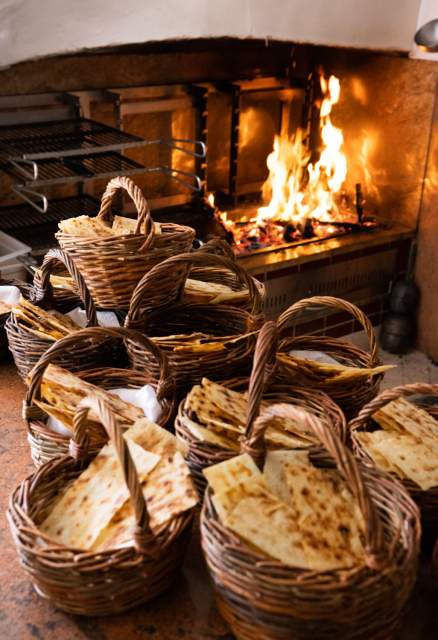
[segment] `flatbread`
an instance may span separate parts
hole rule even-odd
[[[242,482],[246,479],[254,476],[258,477],[262,474],[251,457],[247,454],[243,454],[204,469],[203,473],[207,480],[209,485],[213,490],[217,494],[228,491],[238,482]]]
[[[40,527],[42,532],[60,544],[77,549],[87,550],[92,548],[100,533],[109,523],[117,511],[129,497],[129,493],[125,483],[122,470],[113,444],[109,444],[104,446],[88,467],[68,488],[56,504]],[[129,440],[129,431],[125,436],[140,481],[144,480],[159,461],[159,456],[146,451],[134,442]]]
[[[302,358],[285,353],[278,353],[277,357],[280,363],[286,367],[289,371],[294,373],[299,376],[304,377],[315,378],[315,382],[323,376],[325,377],[324,384],[330,386],[337,386],[345,384],[346,382],[357,381],[378,375],[392,369],[396,365],[381,365],[369,368],[363,367],[351,367],[340,364],[331,364],[319,362],[315,360]]]
[[[384,406],[372,416],[375,421],[386,430],[402,433],[409,433],[420,442],[429,443],[431,447],[438,448],[438,421],[433,418],[427,411],[414,405],[403,398],[399,398]]]
[[[219,516],[225,525],[251,545],[270,557],[277,559],[289,566],[319,571],[347,568],[364,562],[363,534],[364,524],[362,515],[352,495],[340,475],[334,470],[317,469],[309,461],[307,452],[297,451],[268,452],[263,475],[250,469],[244,477],[241,464],[237,464],[237,468],[233,468],[236,458],[207,469],[209,483],[214,489],[213,501]],[[226,472],[226,478],[216,470],[221,466]]]
[[[375,448],[391,465],[400,470],[405,477],[410,479],[414,482],[424,491],[434,487],[438,486],[438,459],[437,450],[432,450],[429,445],[421,443],[411,435],[407,434],[393,434],[382,432],[385,435],[379,439],[375,444]]]
[[[75,236],[94,237],[107,237],[113,235],[111,228],[98,218],[91,218],[85,215],[83,215],[60,221],[58,225],[59,230],[63,233]]]
[[[217,446],[222,449],[228,449],[232,451],[239,451],[240,447],[236,441],[219,434],[211,430],[201,426],[184,415],[182,419],[184,425],[191,434],[200,442],[207,442]]]
[[[121,427],[130,427],[137,420],[144,417],[142,409],[97,386],[84,381],[79,377],[56,365],[49,364],[43,375],[40,387],[41,402],[51,406],[55,409],[64,413],[66,417],[72,417],[80,400],[91,393],[106,400],[119,421]],[[100,424],[99,418],[91,409],[87,416],[89,420]],[[65,425],[72,427],[71,418]]]

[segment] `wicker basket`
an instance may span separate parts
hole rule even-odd
[[[76,236],[60,232],[56,234],[60,246],[74,258],[98,307],[108,309],[127,309],[133,292],[137,284],[147,271],[162,260],[190,249],[195,235],[194,230],[190,227],[167,223],[161,223],[161,233],[156,233],[147,202],[140,188],[128,177],[116,177],[109,182],[103,196],[98,218],[108,223],[112,216],[111,209],[113,200],[119,190],[126,190],[136,206],[138,215],[138,230],[144,226],[144,233],[139,233],[99,238]]]
[[[402,486],[388,475],[357,462],[333,431],[313,416],[306,414],[308,423],[324,446],[318,457],[318,466],[333,466],[334,461],[350,488],[365,519],[365,561],[363,565],[347,569],[321,572],[288,567],[259,553],[222,525],[212,502],[210,489],[206,492],[201,518],[201,536],[202,546],[214,584],[219,609],[238,640],[334,640],[382,640],[390,638],[415,582],[420,532],[418,509]],[[245,448],[259,464],[263,458],[263,421],[259,420],[256,428],[246,439]],[[278,415],[302,418],[303,411],[289,405],[277,405],[271,408]]]
[[[97,326],[95,306],[84,281],[73,260],[64,252],[54,248],[46,254],[41,268],[35,276],[33,286],[29,293],[28,297],[31,302],[43,308],[52,308],[58,311],[63,312],[74,307],[77,300],[76,296],[58,296],[50,284],[50,277],[52,270],[62,264],[68,271],[75,282],[87,316],[87,326]],[[26,328],[12,311],[5,325],[10,350],[12,354],[19,374],[25,382],[28,374],[48,348],[54,344],[53,340],[37,336]],[[72,371],[85,364],[86,354],[75,348],[68,356],[68,366]],[[94,363],[96,363],[96,354],[94,354]],[[88,366],[93,366],[92,360]]]
[[[158,400],[162,408],[162,415],[158,424],[165,426],[170,423],[175,412],[176,404],[174,382],[170,373],[166,356],[154,342],[135,331],[122,328],[98,328],[84,329],[60,340],[45,353],[32,371],[28,390],[23,405],[23,417],[26,421],[28,429],[28,436],[33,462],[37,467],[60,455],[67,455],[69,448],[70,437],[52,431],[46,424],[47,416],[33,403],[39,396],[40,384],[46,368],[51,362],[62,366],[64,356],[68,357],[72,349],[78,349],[87,356],[84,360],[84,369],[75,372],[84,380],[105,389],[123,387],[138,388],[148,383],[155,388]],[[118,352],[121,344],[128,339],[137,346],[138,351],[155,363],[155,373],[146,368],[141,372],[126,368],[116,368],[116,363],[111,367],[91,368],[87,366],[102,349],[115,344]],[[94,453],[103,445],[102,433],[91,434],[90,453]]]
[[[358,367],[374,367],[380,364],[377,344],[372,325],[364,313],[354,305],[344,300],[332,297],[319,296],[301,300],[294,304],[281,314],[278,320],[279,333],[280,337],[279,352],[288,352],[292,350],[315,350],[324,352],[344,365]],[[302,312],[310,308],[323,306],[335,311],[347,312],[362,326],[369,342],[369,352],[364,351],[348,341],[327,336],[306,336],[290,337],[290,330]],[[301,384],[325,391],[343,410],[348,419],[353,418],[363,406],[377,394],[383,375],[377,375],[366,380],[346,382],[341,386],[335,387],[326,384],[325,377],[312,372],[311,378],[304,372],[295,372],[287,371],[288,379],[292,373],[294,381]]]
[[[251,333],[258,329],[262,321],[261,315],[262,299],[254,279],[245,272],[237,263],[219,255],[194,252],[172,257],[156,266],[143,278],[134,292],[125,325],[139,330],[150,336],[166,353],[175,378],[178,391],[182,392],[197,383],[205,376],[217,381],[223,380],[240,374],[245,375],[250,369],[255,339]],[[168,282],[174,282],[176,272],[184,274],[180,281],[179,292],[183,291],[185,281],[191,267],[199,265],[226,270],[239,279],[240,285],[249,288],[251,311],[226,305],[178,303],[178,297],[173,298],[173,303],[160,306],[154,293],[161,283],[162,300],[168,299]],[[224,349],[215,351],[177,351],[164,340],[168,336],[197,333],[201,332],[211,337],[211,341],[220,343],[223,337],[231,338],[234,342],[227,342]],[[141,371],[144,367],[153,365],[136,352],[135,345],[129,345],[130,354],[134,367]]]
[[[131,456],[121,432],[107,406],[94,396],[83,400],[75,418],[75,433],[71,456],[62,457],[47,463],[17,487],[10,498],[8,513],[9,524],[21,563],[30,577],[37,592],[60,609],[74,614],[95,616],[115,614],[132,608],[155,597],[171,585],[179,568],[187,542],[193,513],[189,511],[177,516],[162,526],[154,535],[150,529],[147,507]],[[44,520],[49,508],[71,481],[78,477],[92,458],[86,451],[85,419],[89,408],[96,412],[115,446],[132,502],[135,509],[136,527],[133,533],[134,545],[97,553],[80,551],[53,542],[40,533],[38,526]]]
[[[286,384],[275,380],[275,373],[269,372],[269,366],[275,354],[276,344],[276,324],[269,320],[261,329],[258,337],[254,355],[253,367],[250,378],[243,378],[236,382],[224,383],[230,388],[241,391],[248,391],[248,411],[246,427],[247,433],[252,429],[252,425],[259,414],[260,406],[262,399],[270,403],[286,402],[304,408],[317,416],[344,441],[346,434],[346,424],[344,415],[339,408],[324,392]],[[175,428],[177,436],[185,445],[186,449],[185,458],[191,472],[194,483],[201,500],[204,494],[206,481],[202,471],[207,467],[231,458],[237,454],[232,451],[223,449],[218,445],[197,440],[185,423],[185,400],[182,400],[179,406],[178,414],[175,421]]]
[[[355,435],[359,432],[373,430],[371,417],[375,412],[390,402],[398,398],[413,396],[435,396],[436,403],[430,412],[437,420],[436,410],[438,405],[438,384],[417,383],[400,386],[385,390],[365,406],[361,410],[357,417],[350,422],[349,429],[355,455],[361,458],[365,463],[375,465]],[[419,486],[411,480],[405,478],[402,483],[420,508],[423,528],[438,536],[438,485],[426,491],[421,490]],[[418,402],[419,398],[413,398],[414,403],[420,405],[424,410],[429,410],[429,405]]]

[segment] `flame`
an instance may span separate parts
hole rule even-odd
[[[212,192],[207,195],[207,201],[209,205],[213,208],[215,208],[215,198],[213,193]]]
[[[269,220],[278,220],[290,222],[297,226],[304,226],[308,217],[324,221],[331,220],[337,212],[335,197],[341,190],[347,176],[347,161],[342,149],[344,140],[342,131],[331,123],[332,107],[338,103],[340,96],[340,83],[338,78],[332,75],[328,80],[322,75],[320,80],[323,97],[320,110],[320,125],[322,148],[319,159],[315,164],[309,163],[309,153],[304,143],[302,130],[298,130],[292,138],[275,136],[273,152],[267,158],[269,174],[262,191],[264,201],[269,203],[258,209],[257,219],[259,223]]]

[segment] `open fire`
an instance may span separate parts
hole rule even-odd
[[[217,217],[232,237],[234,249],[237,255],[301,240],[321,238],[375,225],[374,221],[362,219],[363,198],[360,185],[356,185],[355,199],[350,197],[343,188],[347,175],[347,160],[343,150],[343,132],[331,122],[332,109],[340,99],[340,83],[338,78],[332,75],[327,79],[321,73],[320,80],[322,96],[319,121],[321,145],[318,161],[311,163],[311,155],[305,139],[305,132],[299,129],[291,136],[275,136],[273,150],[267,157],[268,176],[262,188],[263,205],[257,209],[228,212],[216,210]],[[210,205],[214,207],[214,195],[209,193],[208,200]]]

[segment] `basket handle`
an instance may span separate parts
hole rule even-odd
[[[237,259],[229,243],[221,238],[212,238],[200,247],[196,252],[205,253],[213,253],[227,257],[233,260]]]
[[[365,314],[355,305],[345,300],[339,298],[328,296],[316,296],[303,299],[295,303],[282,313],[278,320],[278,324],[280,335],[292,322],[296,320],[300,313],[309,307],[316,307],[323,306],[328,307],[337,311],[344,311],[348,313],[362,325],[368,340],[372,362],[378,364],[378,347],[372,324]]]
[[[66,268],[73,280],[75,285],[79,292],[79,296],[84,306],[86,313],[87,323],[87,327],[98,325],[95,305],[85,281],[72,258],[65,252],[58,249],[51,249],[47,253],[39,271],[35,274],[33,286],[30,292],[29,298],[31,302],[38,304],[44,303],[50,300],[53,294],[53,288],[50,282],[50,277],[53,267],[58,263],[62,263]]]
[[[370,568],[378,568],[382,563],[381,552],[384,538],[381,521],[373,501],[363,480],[357,460],[332,430],[314,415],[296,406],[284,403],[280,403],[266,407],[255,423],[255,427],[250,437],[245,440],[243,449],[253,457],[256,463],[260,464],[260,453],[263,452],[263,462],[264,460],[264,441],[263,434],[270,421],[273,417],[288,418],[301,422],[307,430],[313,432],[320,442],[334,460],[338,469],[345,479],[357,501],[365,522],[365,532],[367,564]]]
[[[78,343],[87,342],[93,343],[97,351],[99,344],[109,338],[130,340],[142,349],[150,352],[159,364],[160,376],[157,386],[157,399],[160,401],[172,394],[174,387],[174,381],[170,374],[167,356],[152,340],[135,330],[119,327],[94,327],[80,330],[59,340],[45,352],[29,374],[30,380],[24,403],[24,413],[32,404],[34,399],[39,391],[42,379],[47,366],[62,355],[77,347]]]
[[[412,383],[414,384],[401,385],[390,389],[384,390],[363,407],[356,417],[351,420],[348,426],[350,432],[358,431],[363,427],[368,419],[377,411],[388,403],[401,397],[406,397],[412,395],[438,395],[438,384],[422,383]]]
[[[135,205],[137,212],[137,223],[135,233],[139,235],[143,222],[145,226],[145,240],[139,249],[140,253],[151,247],[154,239],[154,227],[148,203],[141,189],[133,182],[131,178],[124,176],[119,176],[112,179],[107,185],[101,200],[101,206],[97,217],[102,221],[106,221],[111,219],[113,201],[116,195],[119,190],[125,190],[131,198]]]
[[[187,267],[182,277],[179,291],[183,291],[191,267],[197,265],[219,267],[227,269],[235,274],[243,285],[248,288],[251,301],[251,314],[258,315],[262,305],[262,298],[253,278],[236,262],[224,256],[206,252],[198,252],[184,253],[168,258],[156,265],[144,275],[134,290],[130,303],[130,307],[125,322],[125,326],[140,327],[143,320],[142,311],[153,311],[144,306],[144,300],[149,290],[153,290],[166,280],[177,265],[186,265]]]
[[[269,365],[275,366],[278,336],[276,321],[267,321],[260,330],[257,340],[255,348],[251,373],[249,381],[247,413],[244,443],[253,440],[255,420],[259,413],[262,397],[266,384],[269,373],[267,369]],[[257,441],[257,449],[262,452],[264,458],[263,445]],[[264,460],[259,460],[262,466]],[[263,439],[263,432],[260,437]]]
[[[137,474],[136,468],[133,461],[126,441],[107,402],[100,398],[92,395],[82,399],[77,408],[74,419],[74,434],[70,444],[70,450],[76,460],[86,454],[88,443],[86,420],[89,410],[93,410],[97,415],[115,449],[131,499],[135,514],[136,524],[134,532],[134,543],[138,552],[147,555],[155,555],[158,550],[158,545],[154,535],[151,531],[147,506]]]

